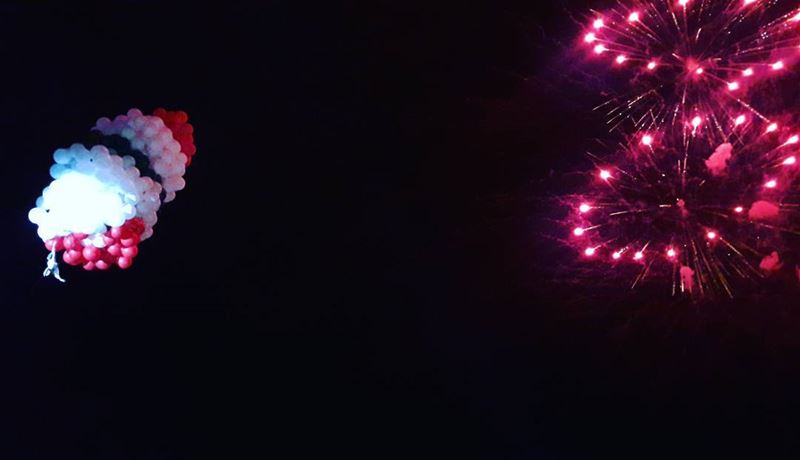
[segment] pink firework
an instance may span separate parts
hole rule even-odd
[[[591,12],[582,40],[590,50],[591,59],[608,62],[609,87],[620,87],[619,74],[631,96],[613,98],[600,107],[606,110],[611,130],[623,136],[622,142],[588,153],[592,166],[586,174],[585,192],[565,198],[573,212],[564,225],[573,230],[567,240],[583,263],[632,276],[632,288],[652,279],[671,279],[673,296],[680,292],[696,296],[715,294],[733,296],[738,285],[775,275],[786,267],[784,257],[800,250],[800,197],[797,192],[800,148],[800,126],[778,85],[779,79],[790,74],[800,55],[800,9],[777,0],[635,0],[604,12]]]
[[[689,137],[704,136],[715,142],[724,141],[729,120],[736,120],[740,126],[757,119],[769,125],[770,121],[753,102],[754,96],[763,91],[765,85],[789,74],[800,58],[800,8],[778,0],[631,0],[606,11],[592,11],[587,17],[581,43],[588,48],[589,59],[608,63],[608,71],[627,82],[617,95],[597,108],[605,112],[612,130],[628,125],[636,132],[656,131],[680,136],[685,143]]]

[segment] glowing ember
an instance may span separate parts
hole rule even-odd
[[[591,210],[591,206],[588,204],[584,203],[579,206],[579,211],[582,213],[586,213],[590,211]]]
[[[596,253],[596,248],[591,247],[584,249],[584,254],[589,257],[594,256]]]
[[[628,58],[624,55],[619,55],[618,57],[617,55],[616,61],[619,65],[620,64],[624,63],[627,59]]]
[[[633,12],[629,15],[628,20],[630,22],[638,22],[640,18],[640,16],[638,12]]]
[[[656,68],[657,64],[655,61],[648,62],[647,69],[652,70],[653,70]]]
[[[778,183],[777,184],[777,180],[773,179],[766,182],[765,187],[770,188],[776,188]]]
[[[742,213],[744,210],[745,209],[741,206],[738,206],[734,208],[734,212],[738,213]]]
[[[643,252],[639,251],[634,254],[634,258],[635,260],[639,260],[643,259],[644,255]]]
[[[746,122],[746,118],[745,115],[739,115],[735,120],[735,124],[738,126],[743,124]]]
[[[604,53],[607,49],[604,45],[600,44],[594,47],[594,51],[596,54],[600,54]]]
[[[715,240],[718,236],[716,232],[712,231],[708,231],[706,235],[707,239],[711,240]]]
[[[771,68],[774,70],[779,70],[784,68],[784,64],[783,61],[777,61],[771,65]]]
[[[653,142],[653,137],[650,135],[644,135],[642,138],[642,144],[646,145],[647,146],[651,146]]]
[[[607,170],[601,170],[599,174],[600,178],[604,180],[607,180],[611,178],[612,177],[610,172]]]
[[[732,91],[738,90],[739,88],[740,87],[738,82],[732,82],[728,83],[728,89]]]
[[[696,116],[691,120],[691,124],[694,128],[698,128],[702,123],[703,119],[699,116]]]
[[[790,156],[783,161],[783,165],[792,165],[796,164],[796,157],[794,156]]]
[[[785,145],[790,145],[798,143],[799,140],[800,142],[800,136],[798,135],[792,135],[785,143]]]
[[[671,258],[675,258],[677,254],[677,252],[675,249],[671,248],[670,247],[667,251],[667,257]]]
[[[746,68],[742,73],[743,76],[748,77],[753,76],[754,72],[752,68]]]
[[[584,37],[584,41],[587,43],[592,43],[597,40],[597,38],[595,33],[589,33]]]
[[[604,27],[604,23],[603,19],[597,19],[593,22],[593,26],[595,29],[599,29],[603,27]]]
[[[777,131],[778,127],[777,123],[771,123],[767,128],[766,132],[769,133],[771,133]]]
[[[612,254],[612,258],[615,260],[619,260],[622,256],[622,252],[621,251],[617,251]]]

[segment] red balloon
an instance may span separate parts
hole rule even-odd
[[[122,236],[122,228],[120,227],[113,227],[110,232],[112,237],[118,239]]]
[[[45,243],[45,247],[49,250],[47,251],[52,251],[55,246],[55,251],[60,251],[64,249],[63,243],[63,239],[59,237],[60,238],[55,238],[48,240]]]
[[[95,263],[90,261],[90,262],[85,263],[83,266],[84,270],[91,271],[95,269]]]
[[[101,259],[95,262],[95,267],[100,270],[106,270],[110,268],[110,264],[104,260]]]
[[[124,257],[131,258],[131,259],[137,256],[138,254],[138,246],[133,246],[129,247],[122,247],[121,252]]]
[[[69,249],[64,253],[63,258],[64,262],[68,264],[73,266],[78,265],[82,263],[82,255],[80,251],[73,249]]]
[[[120,243],[121,242],[122,246],[129,247],[136,246],[139,242],[139,237],[135,235],[125,238],[121,239]]]
[[[88,246],[83,248],[82,254],[84,259],[88,261],[93,262],[100,258],[100,253],[99,249],[93,246]]]
[[[112,245],[112,244],[116,243],[116,239],[113,238],[107,235],[103,235],[103,241],[106,246]]]
[[[73,236],[72,235],[68,235],[63,238],[63,245],[65,249],[70,250],[76,247],[76,242]]]
[[[121,246],[117,244],[113,244],[107,248],[107,253],[111,255],[111,256],[118,257],[122,255]]]
[[[125,257],[119,257],[117,260],[117,264],[121,269],[125,269],[130,268],[133,262],[131,258]]]

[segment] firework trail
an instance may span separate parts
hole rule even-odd
[[[797,190],[800,125],[794,124],[791,101],[769,96],[784,93],[777,86],[796,77],[791,70],[800,59],[800,7],[778,0],[636,0],[622,3],[609,10],[589,13],[580,41],[589,59],[607,64],[609,85],[624,88],[596,109],[604,112],[610,130],[623,138],[617,145],[587,153],[594,167],[586,175],[586,191],[563,198],[572,211],[565,224],[570,234],[568,242],[584,261],[629,274],[634,288],[649,280],[671,279],[672,294],[733,296],[743,283],[790,271],[793,279],[800,270],[791,262],[800,243],[800,207]]]

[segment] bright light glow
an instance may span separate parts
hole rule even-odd
[[[638,22],[640,18],[640,16],[638,12],[633,12],[629,15],[628,20],[630,22]]]
[[[778,61],[774,63],[771,66],[773,70],[779,70],[784,68],[784,64],[783,61]]]
[[[736,206],[738,207],[734,208],[734,212],[738,213],[742,213],[744,210],[745,209],[741,206]]]
[[[798,22],[800,21],[800,13],[799,11],[796,15],[789,19],[791,20],[789,21]]]
[[[793,135],[786,141],[784,145],[790,145],[798,143],[799,140],[800,142],[800,136],[797,135]]]
[[[598,18],[593,22],[593,26],[595,29],[599,29],[603,27],[604,27],[604,23],[603,19]]]
[[[586,213],[590,211],[592,209],[590,205],[586,203],[584,203],[579,206],[579,211],[582,213]]]
[[[712,240],[716,239],[718,235],[717,234],[717,233],[713,231],[709,231],[706,235],[707,239]]]
[[[592,43],[597,40],[595,33],[589,32],[591,33],[587,33],[583,40],[587,43]]]
[[[624,55],[619,55],[618,57],[617,55],[616,61],[619,65],[620,64],[624,63],[627,59],[628,58]]]
[[[667,257],[672,258],[676,257],[677,253],[675,249],[671,248],[670,247],[667,251]]]
[[[644,144],[646,146],[651,146],[653,142],[653,138],[651,135],[647,134],[642,137],[642,144]]]
[[[600,44],[594,47],[594,52],[597,54],[601,54],[608,50],[607,49],[604,45]]]
[[[679,5],[684,7],[688,4],[689,0],[679,0],[678,3]]]
[[[702,118],[700,116],[696,116],[692,119],[691,124],[694,128],[696,128],[700,126],[702,122]]]
[[[753,69],[751,68],[747,68],[742,72],[743,76],[748,77],[752,76],[754,73]]]
[[[657,64],[655,61],[652,61],[648,63],[647,68],[649,70],[653,70],[656,68]]]
[[[756,0],[744,0],[744,4],[747,5],[749,5],[756,2]]]
[[[594,256],[596,252],[596,248],[591,247],[585,249],[584,254],[589,257]]]
[[[573,230],[573,234],[576,236],[580,236],[584,235],[585,231],[583,228],[579,227],[578,227]]]
[[[796,164],[796,160],[797,161],[795,156],[792,156],[787,158],[783,161],[783,165],[792,165]]]
[[[619,260],[622,256],[622,252],[621,251],[617,251],[612,254],[612,258],[615,260]]]
[[[778,127],[777,123],[771,123],[767,128],[766,132],[769,133],[775,132],[778,128]]]
[[[746,116],[744,115],[739,115],[735,120],[735,125],[739,126],[740,125],[744,124],[746,121]]]
[[[704,73],[704,69],[701,67],[700,67],[696,69],[695,73],[698,75],[702,75]]]
[[[132,207],[123,203],[121,192],[116,185],[103,183],[95,177],[74,171],[68,171],[52,182],[43,195],[43,208],[34,208],[29,215],[32,221],[39,225],[40,236],[46,239],[70,233],[80,233],[91,234],[106,230],[106,225],[121,225],[131,213]]]
[[[732,91],[734,91],[738,90],[740,86],[738,82],[732,82],[728,83],[728,89]]]
[[[773,179],[771,180],[769,180],[765,185],[765,187],[770,188],[776,188],[777,186],[777,180]]]
[[[600,178],[604,180],[607,180],[611,178],[612,177],[610,172],[607,170],[601,170],[599,174]]]
[[[635,260],[639,260],[643,259],[644,255],[643,252],[639,251],[634,254],[634,258]]]

